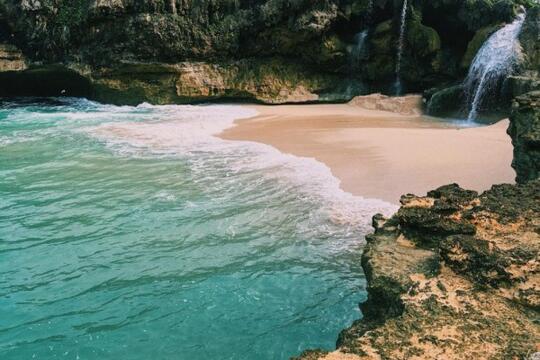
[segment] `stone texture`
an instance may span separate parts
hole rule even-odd
[[[402,207],[391,219],[384,219],[380,214],[374,217],[375,233],[367,237],[368,241],[362,259],[368,283],[368,301],[361,306],[365,317],[342,332],[338,341],[338,350],[330,353],[318,351],[302,354],[303,359],[523,359],[535,352],[540,341],[540,326],[537,321],[540,314],[540,179],[521,185],[498,185],[480,195],[475,192],[463,190],[455,184],[442,187],[423,197],[409,195],[402,197]]]
[[[540,6],[536,6],[528,11],[519,39],[525,56],[525,62],[524,66],[529,69],[540,71]]]
[[[91,97],[99,101],[120,104],[137,104],[143,102],[149,102],[157,104],[180,103],[215,100],[248,100],[273,104],[332,100],[337,101],[347,101],[354,93],[349,94],[341,88],[343,84],[335,74],[318,73],[294,63],[290,63],[282,59],[277,58],[265,60],[248,59],[215,64],[203,62],[187,62],[171,64],[126,63],[114,68],[102,68],[95,70],[81,67],[77,64],[69,64],[71,69],[82,74],[91,81],[93,89]]]
[[[22,53],[18,48],[13,45],[9,44],[0,44],[0,72],[9,71],[21,71],[27,69],[26,59]]]
[[[538,71],[526,71],[521,74],[517,76],[510,76],[507,80],[507,85],[511,94],[513,98],[536,90],[540,90],[540,75]]]
[[[540,177],[540,91],[534,91],[518,97],[514,100],[511,118],[508,134],[511,136],[514,147],[514,158],[512,164],[517,174],[516,181],[522,183]]]
[[[370,94],[370,95],[355,97],[348,104],[371,110],[387,111],[403,115],[421,115],[423,106],[422,96],[418,95],[411,95],[403,96],[398,98],[386,96],[381,94]]]
[[[391,92],[395,76],[396,44],[400,26],[401,1],[376,0],[369,13],[368,0],[261,0],[257,1],[243,0],[0,0],[0,41],[7,41],[21,49],[32,67],[56,64],[86,71],[80,73],[92,81],[94,98],[106,102],[111,95],[112,102],[144,100],[154,103],[238,99],[276,103],[316,101],[344,101],[369,92]],[[444,0],[429,1],[409,1],[402,71],[405,89],[414,92],[459,81],[467,70],[459,65],[472,57],[486,29],[511,20],[523,0],[508,0],[497,2],[486,0],[456,2]],[[522,38],[530,69],[538,66],[537,10],[531,9]],[[365,54],[351,67],[351,51],[356,45],[355,34],[368,28]],[[136,78],[133,86],[129,86],[122,75],[133,69]],[[157,83],[166,85],[167,91],[155,89]],[[207,78],[202,82],[200,76],[204,73]],[[143,74],[142,68],[153,69]],[[172,76],[171,68],[178,72]]]
[[[441,89],[442,90],[434,89],[434,94],[429,94],[429,100],[426,99],[427,103],[427,114],[434,116],[441,116],[441,117],[458,115],[464,106],[465,100],[463,86],[460,84]]]

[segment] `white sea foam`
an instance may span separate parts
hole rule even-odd
[[[326,165],[312,158],[299,157],[282,153],[273,147],[255,142],[222,140],[215,135],[233,125],[235,120],[256,115],[256,111],[245,107],[228,105],[194,106],[155,106],[144,104],[134,109],[131,121],[125,121],[124,116],[118,121],[113,120],[85,129],[88,133],[102,141],[114,151],[119,154],[131,156],[179,156],[189,160],[194,168],[200,165],[202,174],[208,165],[209,159],[223,159],[231,174],[259,171],[266,177],[288,182],[298,186],[301,190],[321,199],[327,209],[330,220],[336,224],[355,227],[368,225],[372,215],[379,212],[388,215],[397,210],[395,206],[381,200],[362,198],[343,191],[340,187],[340,182]],[[150,110],[143,114],[137,113],[141,109]],[[110,114],[112,119],[116,118],[114,114]]]

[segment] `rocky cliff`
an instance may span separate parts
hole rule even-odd
[[[540,91],[534,91],[518,97],[514,100],[510,126],[507,133],[512,137],[512,141],[514,148],[514,158],[512,164],[517,174],[517,182],[524,182],[540,177]]]
[[[302,359],[502,359],[524,359],[539,350],[540,336],[540,198],[540,179],[521,185],[498,185],[480,195],[475,192],[461,189],[455,184],[442,187],[429,193],[426,197],[403,196],[401,209],[390,220],[376,215],[373,221],[375,233],[369,236],[362,260],[368,283],[368,301],[362,305],[364,317],[342,333],[338,341],[338,350],[331,353],[317,351],[304,353]]]
[[[155,103],[176,103],[206,100],[248,100],[274,103],[316,101],[345,101],[357,95],[377,90],[388,91],[395,78],[396,45],[403,2],[386,0],[117,0],[0,0],[0,43],[16,46],[25,55],[25,63],[32,69],[39,68],[42,82],[36,87],[45,90],[49,75],[67,94],[88,96],[105,102],[132,103],[147,101]],[[487,35],[500,24],[511,21],[520,6],[533,7],[533,0],[479,0],[475,1],[416,0],[409,1],[402,69],[402,77],[407,90],[417,91],[458,81],[463,77],[472,58]],[[33,73],[25,74],[16,89],[12,88],[13,74],[0,75],[0,96],[33,94],[34,87],[25,82]],[[359,43],[356,34],[367,30],[366,43]],[[532,54],[539,49],[534,44],[526,50]],[[69,81],[57,82],[68,73]],[[52,87],[49,95],[56,95],[57,87]]]

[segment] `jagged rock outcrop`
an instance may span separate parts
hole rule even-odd
[[[24,56],[20,50],[14,46],[10,44],[0,44],[0,72],[11,71],[21,71],[27,68],[26,60]]]
[[[326,73],[313,73],[295,63],[289,63],[283,59],[276,58],[267,60],[247,59],[218,64],[211,64],[204,62],[189,62],[173,64],[126,64],[121,68],[89,71],[85,74],[93,82],[93,90],[91,97],[99,101],[120,104],[137,104],[143,101],[162,104],[167,103],[181,103],[227,99],[242,99],[271,104],[318,101],[344,101],[348,99],[345,89],[340,87],[354,86],[353,82],[343,84],[340,78],[334,74]],[[80,73],[86,70],[80,69]]]
[[[516,182],[523,183],[540,177],[540,91],[534,91],[518,97],[514,100],[512,114],[508,133],[511,137],[514,148],[514,156],[512,164],[517,173]]]
[[[523,62],[521,68],[520,74],[510,77],[507,84],[510,95],[513,98],[535,90],[540,90],[540,7],[534,7],[529,10],[528,15],[520,35],[520,41],[523,51]]]
[[[257,0],[22,0],[0,0],[0,41],[19,48],[27,59],[29,68],[45,66],[51,77],[51,65],[61,65],[82,75],[90,84],[92,98],[120,103],[148,101],[155,103],[183,102],[204,100],[241,99],[275,103],[317,101],[346,101],[357,95],[375,91],[387,91],[394,79],[397,40],[402,1],[376,0],[370,8],[368,0]],[[478,33],[511,20],[522,3],[530,7],[534,4],[524,0],[433,1],[409,0],[410,9],[407,23],[402,70],[407,90],[418,91],[461,79],[466,71],[466,59],[471,57],[482,37]],[[359,64],[351,64],[351,55],[357,45],[355,34],[368,28],[365,55],[358,58]],[[526,50],[535,53],[536,45],[531,41]],[[132,74],[134,82],[127,81],[127,74]],[[167,90],[155,90],[159,83]],[[19,88],[31,94],[33,88]]]
[[[367,237],[368,242],[361,258],[368,282],[368,301],[361,306],[365,317],[340,334],[337,351],[328,353],[322,351],[306,352],[301,359],[408,359],[524,359],[537,351],[540,340],[540,208],[540,180],[534,180],[522,185],[498,185],[480,195],[473,191],[462,190],[457,184],[444,186],[431,192],[425,197],[410,195],[402,197],[402,207],[391,219],[385,219],[380,215],[374,216],[375,233]]]

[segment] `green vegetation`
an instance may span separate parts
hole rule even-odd
[[[59,1],[56,15],[55,20],[58,25],[62,27],[66,27],[70,29],[81,25],[86,22],[88,15],[88,0],[70,0],[68,1]]]

